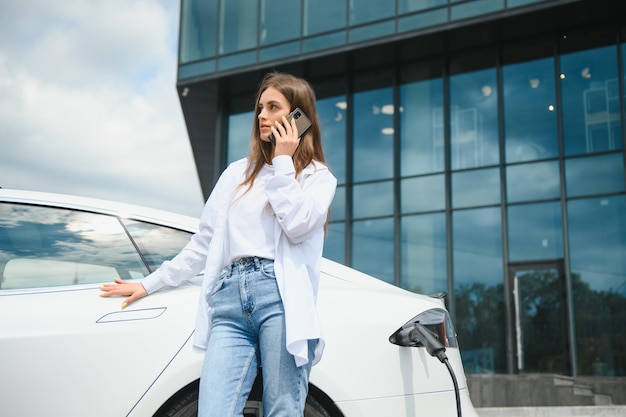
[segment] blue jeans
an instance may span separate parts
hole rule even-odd
[[[263,417],[291,417],[302,416],[308,390],[308,380],[316,341],[309,341],[309,364],[297,368],[294,357],[286,351],[284,310],[275,277],[273,261],[261,258],[243,258],[224,268],[211,295],[211,303],[213,310],[212,326],[200,381],[198,417],[229,417],[242,416],[245,404],[260,366],[263,374]]]

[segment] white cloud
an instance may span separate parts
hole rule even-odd
[[[5,34],[0,39],[0,186],[83,195],[145,205],[193,215],[199,215],[203,202],[191,150],[175,88],[178,27],[178,2],[150,0],[112,0],[82,1],[24,0],[0,6],[0,26]]]

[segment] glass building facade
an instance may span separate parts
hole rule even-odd
[[[621,1],[457,0],[302,0],[290,2],[239,0],[182,0],[178,87],[205,195],[226,163],[247,155],[252,124],[254,92],[263,72],[275,69],[296,73],[310,80],[316,90],[327,163],[339,180],[324,255],[408,290],[426,294],[446,292],[446,304],[456,322],[466,373],[551,373],[576,376],[626,376],[626,179],[624,146],[626,107],[626,21]]]

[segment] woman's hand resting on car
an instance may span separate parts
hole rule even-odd
[[[114,283],[105,283],[99,288],[102,292],[99,296],[104,297],[118,296],[127,297],[122,304],[121,308],[123,309],[137,300],[148,295],[147,292],[142,284],[137,282],[129,282],[116,278]]]

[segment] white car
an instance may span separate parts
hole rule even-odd
[[[100,298],[99,286],[116,278],[140,279],[179,251],[197,228],[197,219],[155,210],[78,197],[0,189],[0,415],[15,417],[61,416],[68,417],[183,417],[196,415],[198,381],[204,352],[192,346],[196,305],[199,295],[201,276],[175,289],[162,290],[121,310],[122,298]],[[323,260],[319,303],[327,344],[323,360],[312,369],[305,417],[455,416],[478,417],[470,400],[455,333],[442,299],[411,293],[329,260]],[[263,416],[259,390],[256,384],[247,404],[245,416]]]

